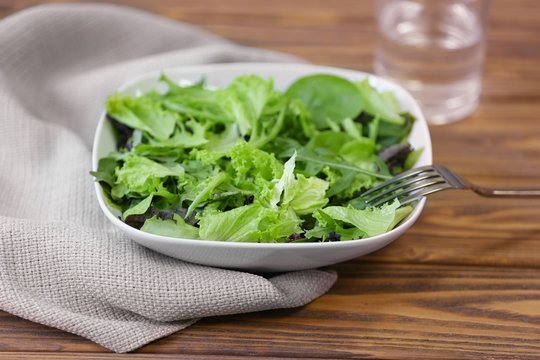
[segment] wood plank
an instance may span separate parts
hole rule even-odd
[[[171,18],[195,24],[244,45],[261,47],[295,54],[315,63],[346,67],[368,71],[372,70],[371,62],[374,33],[371,0],[358,1],[338,0],[331,2],[293,2],[282,0],[274,2],[258,2],[256,7],[247,0],[228,2],[226,6],[211,0],[202,2],[190,1],[175,2],[162,0],[149,3],[140,0],[128,2],[133,6],[137,6]],[[538,96],[540,88],[540,73],[536,71],[540,53],[539,38],[540,24],[537,20],[538,3],[523,0],[519,2],[494,2],[492,7],[484,92],[484,96],[496,96],[498,102],[504,97]],[[8,1],[0,9],[0,17],[40,2],[38,1]],[[528,10],[519,12],[520,8]]]
[[[467,191],[450,190],[429,196],[425,209],[417,223],[403,236],[382,250],[362,258],[357,261],[374,261],[466,265],[529,267],[539,268],[540,240],[540,210],[537,199],[505,199],[483,198]]]
[[[92,360],[130,359],[143,360],[173,360],[187,360],[191,359],[195,360],[199,359],[210,360],[232,360],[259,359],[258,357],[230,356],[220,356],[198,355],[170,354],[166,355],[160,354],[108,354],[92,353],[88,354],[84,353],[45,353],[23,352],[6,352],[4,353],[0,353],[0,360],[65,360],[69,359]],[[276,358],[270,358],[266,357],[263,359],[267,359],[271,360]]]
[[[219,349],[231,347],[231,342],[256,355],[295,356],[302,354],[307,357],[339,358],[350,357],[423,358],[470,358],[479,357],[502,358],[513,356],[520,358],[532,358],[540,352],[540,319],[537,313],[530,314],[527,308],[540,306],[540,271],[533,269],[460,268],[451,266],[427,266],[391,264],[371,264],[358,262],[344,264],[337,267],[341,279],[328,295],[301,309],[276,311],[262,314],[209,319],[205,320],[182,335],[176,334],[168,341],[147,346],[142,351],[152,351],[153,346],[159,346],[161,351],[190,348],[194,352],[216,353]],[[208,330],[212,331],[212,343],[208,343]],[[175,339],[183,343],[173,345]],[[268,347],[273,348],[270,353],[266,352]],[[190,337],[188,344],[183,337]]]
[[[469,118],[457,123],[442,127],[431,127],[434,161],[448,166],[464,176],[495,177],[506,177],[540,179],[540,130],[537,113],[540,109],[540,102],[529,102],[521,103],[488,101],[481,103],[478,109]]]
[[[373,254],[336,266],[340,279],[330,293],[302,308],[205,319],[191,327],[140,349],[136,354],[117,355],[81,337],[33,323],[0,311],[0,359],[25,359],[202,358],[207,359],[274,358],[445,358],[535,359],[540,357],[540,208],[537,200],[485,199],[471,193],[458,191],[433,194],[417,224],[405,235],[387,247]],[[540,2],[536,0],[493,1],[481,104],[475,113],[464,121],[445,127],[431,127],[435,161],[447,165],[470,180],[487,185],[528,186],[537,185],[540,178],[540,73],[537,68],[540,63]],[[195,24],[240,44],[291,53],[315,63],[371,71],[374,31],[371,0],[279,0],[267,1],[231,0],[224,2],[213,0],[115,0],[175,19]],[[45,2],[37,0],[0,0],[0,18],[32,5]]]
[[[388,264],[356,261],[334,266],[341,278],[328,294],[301,308],[204,319],[191,327],[141,348],[137,353],[151,354],[156,353],[193,355],[266,357],[349,358],[373,357],[380,358],[508,358],[533,359],[540,353],[540,312],[530,310],[540,308],[540,270],[524,268],[468,267],[433,265]],[[84,339],[0,313],[0,352],[100,352],[104,350]]]

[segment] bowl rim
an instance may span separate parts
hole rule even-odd
[[[394,234],[398,235],[413,224],[421,214],[426,202],[426,197],[421,198],[414,207],[412,212],[394,228],[389,231],[375,236],[344,241],[328,242],[272,243],[238,242],[179,238],[147,233],[126,224],[111,212],[101,186],[98,181],[94,181],[94,186],[100,208],[109,220],[116,226],[134,238],[144,238],[151,241],[206,247],[253,249],[279,249],[291,248],[299,249],[316,248],[353,247],[360,242],[375,242],[385,239]],[[410,110],[416,114],[416,120],[414,126],[422,126],[424,132],[428,135],[424,145],[424,150],[427,164],[432,164],[432,146],[430,132],[426,121],[418,103],[406,89],[394,82],[371,73],[345,68],[317,65],[305,63],[245,62],[236,62],[234,63],[219,63],[171,67],[146,72],[124,81],[115,91],[119,92],[124,91],[142,81],[153,78],[157,79],[162,73],[179,71],[192,74],[220,68],[229,69],[246,69],[245,73],[254,72],[258,69],[268,69],[273,68],[277,70],[285,68],[299,71],[306,70],[320,73],[325,72],[330,73],[347,74],[354,77],[375,79],[380,85],[399,88],[405,97],[405,101],[411,106]],[[92,171],[96,171],[99,160],[97,151],[106,117],[106,111],[102,111],[95,132],[92,150]]]

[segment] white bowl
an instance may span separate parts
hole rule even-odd
[[[311,243],[252,243],[228,242],[174,238],[146,233],[129,226],[119,219],[120,212],[109,205],[104,196],[100,185],[96,182],[95,187],[100,207],[110,221],[135,241],[140,244],[161,253],[190,262],[212,266],[264,272],[290,271],[320,267],[346,261],[372,252],[385,246],[403,234],[418,218],[425,204],[425,198],[417,202],[411,214],[392,230],[386,233],[368,238],[339,242]],[[237,76],[248,73],[273,78],[276,89],[283,90],[296,79],[309,74],[320,73],[334,74],[352,80],[360,80],[368,77],[371,84],[379,90],[389,90],[394,93],[402,108],[417,117],[408,140],[414,148],[425,148],[416,166],[429,165],[432,161],[432,149],[428,127],[418,104],[409,93],[397,84],[368,73],[344,69],[303,64],[263,63],[234,63],[230,64],[215,64],[165,69],[143,75],[131,80],[118,90],[129,94],[136,95],[161,86],[157,79],[162,72],[174,80],[199,81],[203,76],[210,86],[225,86]],[[103,113],[99,121],[94,141],[93,156],[93,170],[97,169],[98,160],[114,150],[116,145],[111,126]]]

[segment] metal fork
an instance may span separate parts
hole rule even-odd
[[[374,206],[380,205],[398,198],[402,205],[413,201],[432,193],[448,189],[469,189],[482,196],[495,197],[540,197],[540,188],[488,188],[475,185],[460,177],[446,167],[436,164],[416,168],[403,172],[371,189],[365,192],[361,195],[369,205]]]

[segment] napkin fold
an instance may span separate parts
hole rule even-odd
[[[0,200],[0,309],[24,318],[83,336],[116,352],[131,351],[151,341],[185,328],[201,317],[301,306],[324,294],[336,280],[336,273],[318,270],[291,272],[267,278],[256,274],[191,264],[156,253],[133,242],[113,227],[102,214],[95,198],[92,178],[89,174],[92,139],[105,97],[130,77],[149,71],[175,66],[236,61],[301,61],[294,57],[269,51],[238,46],[194,27],[131,8],[108,4],[54,4],[30,8],[0,21]]]

